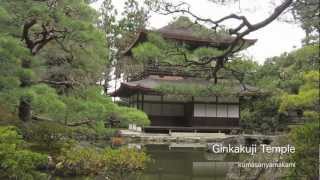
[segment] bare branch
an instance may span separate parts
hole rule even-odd
[[[59,81],[45,80],[40,80],[42,81],[38,81],[38,83],[43,83],[55,85],[66,85],[70,86],[79,85],[79,83],[74,81]]]
[[[78,122],[76,122],[65,124],[58,121],[53,120],[48,118],[41,117],[36,115],[33,115],[32,118],[32,120],[38,121],[51,122],[56,123],[67,126],[74,127],[84,125],[88,125],[94,122],[93,120],[82,120]]]
[[[35,33],[33,33],[36,38],[32,37],[31,33],[31,28],[37,23],[37,19],[36,18],[32,18],[31,20],[25,22],[22,33],[22,38],[25,42],[27,47],[33,55],[37,54],[46,44],[55,39],[63,39],[69,31],[67,29],[61,30],[54,29],[54,27],[50,27],[50,25],[46,24],[41,24],[42,31]]]

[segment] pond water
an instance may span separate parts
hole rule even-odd
[[[207,152],[204,147],[172,147],[169,145],[146,145],[142,148],[144,148],[146,152],[153,160],[148,166],[142,175],[132,178],[132,180],[213,180],[226,179],[226,175],[229,168],[233,163],[234,159],[226,156],[225,154],[215,154]]]

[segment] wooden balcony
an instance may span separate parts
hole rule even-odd
[[[139,72],[135,72],[135,74],[130,74],[132,75],[128,76],[128,81],[134,81],[142,79],[150,75],[169,76],[173,76],[192,77],[207,78],[211,75],[212,69],[208,67],[186,67],[182,66],[164,65],[146,65],[143,67],[143,71]]]

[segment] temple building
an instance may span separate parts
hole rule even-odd
[[[120,87],[111,94],[113,97],[119,97],[131,107],[134,107],[143,111],[147,114],[151,122],[150,126],[143,127],[144,131],[149,132],[187,131],[208,132],[227,132],[238,131],[240,128],[240,109],[241,97],[253,94],[259,90],[256,88],[248,85],[244,85],[234,78],[227,78],[222,75],[217,79],[207,78],[213,68],[199,68],[195,67],[186,71],[180,66],[157,63],[149,64],[141,64],[140,70],[130,70],[128,74],[126,82],[122,82]],[[164,39],[180,43],[187,44],[188,48],[195,49],[199,47],[211,47],[223,50],[227,48],[234,38],[230,36],[219,37],[201,36],[195,34],[194,28],[177,26],[171,24],[154,31],[149,31],[145,30],[140,32],[135,40],[123,53],[123,58],[127,60],[127,65],[135,61],[133,56],[132,49],[142,43],[147,41],[148,33],[157,33]],[[254,44],[257,40],[250,40],[246,39],[246,48]]]

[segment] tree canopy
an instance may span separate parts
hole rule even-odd
[[[112,103],[110,98],[104,96],[100,88],[96,83],[103,78],[102,74],[105,70],[106,65],[110,63],[108,56],[107,40],[104,31],[97,27],[99,20],[99,15],[97,11],[90,7],[87,1],[77,1],[73,0],[63,1],[37,1],[33,0],[14,2],[5,0],[1,0],[1,27],[0,34],[1,48],[0,55],[1,59],[0,100],[6,109],[13,113],[17,113],[21,119],[27,121],[33,118],[54,120],[62,123],[77,122],[84,120],[100,121],[106,120],[111,113],[120,111],[116,105]]]

